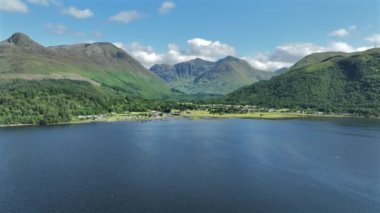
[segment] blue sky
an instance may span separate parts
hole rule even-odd
[[[174,63],[199,57],[210,60],[216,60],[227,55],[233,55],[245,59],[258,69],[274,70],[283,66],[289,66],[302,57],[313,52],[330,51],[343,51],[350,52],[373,47],[375,42],[380,42],[380,0],[219,0],[174,0],[170,1],[154,0],[80,0],[0,0],[0,39],[4,40],[14,32],[24,32],[43,45],[52,45],[101,41],[112,42],[126,50],[148,67],[155,63]]]

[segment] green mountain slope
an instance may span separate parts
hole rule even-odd
[[[258,81],[268,79],[272,77],[272,73],[263,71],[260,71],[253,68],[244,60],[238,59],[230,56],[216,62],[213,68],[209,71],[204,73],[196,78],[191,85],[191,89],[192,93],[200,93],[203,91],[208,91],[208,93],[219,94],[226,94],[239,88],[245,85],[248,85]]]
[[[295,69],[300,68],[306,66],[320,62],[325,61],[323,60],[328,60],[332,58],[344,57],[349,55],[349,53],[337,52],[323,52],[321,53],[314,53],[309,55],[305,57],[299,61],[294,65],[290,68]]]
[[[261,71],[254,69],[245,61],[229,56],[216,62],[211,62],[200,59],[198,59],[174,65],[154,65],[150,70],[156,74],[174,88],[190,94],[226,94],[242,86],[251,84],[260,80],[268,79],[272,77],[273,73]]]
[[[0,79],[6,80],[13,79],[35,80],[50,79],[65,79],[86,81],[96,86],[102,86],[124,92],[128,95],[147,98],[158,98],[170,95],[170,87],[156,76],[147,70],[137,61],[130,56],[124,51],[109,43],[80,44],[51,47],[46,48],[32,40],[27,35],[20,33],[16,33],[8,39],[0,43]]]
[[[111,113],[124,113],[125,111],[140,112],[151,110],[165,110],[170,102],[159,100],[147,100],[129,96],[125,93],[119,92],[107,87],[95,86],[88,82],[82,81],[63,79],[54,80],[50,79],[46,80],[31,80],[14,79],[10,80],[0,80],[0,125],[8,124],[44,124],[73,121],[80,115],[95,115]]]
[[[323,111],[332,111],[356,113],[374,115],[380,115],[380,49],[377,48],[358,53],[350,54],[341,54],[332,56],[313,62],[308,62],[301,66],[299,63],[292,67],[287,73],[273,78],[267,81],[262,81],[249,86],[244,87],[226,96],[227,102],[240,103],[246,103],[272,107],[301,108],[311,108]],[[309,59],[314,56],[309,56],[304,59]]]

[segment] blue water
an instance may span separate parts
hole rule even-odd
[[[283,120],[279,121],[227,119],[225,120],[172,120],[141,122],[126,121],[122,122],[40,127],[14,128],[0,128],[0,212],[303,212],[380,212],[380,122],[368,120]]]

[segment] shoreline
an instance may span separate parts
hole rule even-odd
[[[103,115],[94,115],[88,117],[101,117],[97,119],[81,119],[77,118],[70,121],[47,124],[44,125],[40,124],[12,124],[0,125],[0,128],[24,127],[39,126],[71,125],[91,123],[109,122],[126,121],[145,121],[164,120],[173,118],[180,119],[195,119],[193,120],[202,119],[241,119],[264,120],[282,120],[303,119],[334,118],[338,119],[342,118],[363,119],[380,119],[377,117],[369,117],[369,118],[361,116],[336,114],[306,114],[300,113],[278,112],[264,112],[242,113],[234,113],[212,114],[207,111],[203,110],[191,110],[178,113],[162,113],[162,116],[146,116],[146,112],[143,113],[135,112],[131,114],[112,114],[107,116]]]

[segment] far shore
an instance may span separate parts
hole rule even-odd
[[[184,111],[175,111],[171,113],[166,113],[156,112],[154,113],[150,112],[150,114],[146,112],[133,112],[121,114],[113,113],[105,115],[97,115],[79,116],[72,120],[67,122],[62,122],[47,124],[45,126],[62,125],[79,124],[101,122],[132,121],[143,121],[160,120],[173,118],[182,119],[231,119],[235,118],[242,119],[252,119],[275,120],[300,119],[330,118],[353,118],[364,119],[367,117],[353,115],[343,114],[308,114],[297,112],[261,112],[239,113],[211,113],[206,110],[188,110]],[[39,124],[6,124],[4,125],[0,125],[0,127],[16,127],[39,126],[44,126]]]
[[[238,113],[221,113],[223,114],[215,113],[211,113],[205,110],[193,110],[191,111],[187,111],[181,112],[181,116],[183,117],[199,119],[202,118],[231,118],[254,119],[264,119],[271,120],[286,119],[309,118],[321,117],[330,118],[336,118],[357,117],[355,116],[351,116],[335,114],[310,114],[295,112],[260,112]]]

